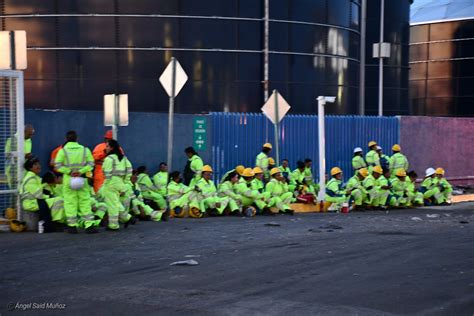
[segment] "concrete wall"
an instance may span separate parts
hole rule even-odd
[[[441,167],[445,169],[447,177],[464,178],[465,180],[459,179],[456,183],[469,183],[474,184],[474,118],[421,117],[401,117],[400,122],[400,142],[402,150],[409,160],[410,164],[410,169],[415,169],[421,178],[424,174],[424,170],[429,167]]]
[[[33,139],[33,153],[41,159],[43,167],[46,167],[51,151],[57,146],[64,142],[65,133],[69,130],[75,130],[79,136],[79,142],[87,146],[92,150],[95,145],[103,141],[103,136],[107,128],[103,126],[103,113],[91,111],[56,111],[27,109],[25,116],[25,123],[30,123],[34,125],[36,133]],[[160,161],[166,161],[168,120],[167,114],[160,113],[131,112],[129,118],[129,127],[120,127],[118,137],[119,142],[134,166],[146,165],[150,172],[155,172]],[[184,153],[184,148],[193,145],[193,119],[196,115],[176,114],[174,122],[173,170],[183,170],[187,159]],[[208,123],[208,138],[207,151],[198,152],[205,162],[209,162],[211,155],[211,127]]]

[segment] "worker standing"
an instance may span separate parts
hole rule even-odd
[[[375,141],[371,141],[368,143],[369,151],[366,155],[365,160],[368,166],[369,175],[371,173],[374,166],[380,166],[380,158],[376,150],[377,150],[377,144]]]
[[[406,156],[401,153],[401,149],[400,145],[396,144],[395,143],[392,147],[392,151],[393,153],[391,157],[390,158],[389,165],[392,176],[395,174],[398,169],[402,169],[406,172],[408,170],[409,166],[408,160],[407,160]]]
[[[367,168],[367,164],[363,156],[363,152],[362,148],[358,147],[356,147],[355,149],[354,147],[352,162],[352,166],[356,175],[358,174],[358,170],[362,169],[363,168]]]
[[[389,170],[390,166],[390,157],[384,154],[383,151],[382,147],[377,145],[376,150],[380,160],[380,166],[385,170]]]
[[[6,141],[4,151],[6,161],[5,164],[5,174],[8,186],[10,189],[13,185],[13,181],[17,181],[14,178],[15,171],[16,157],[15,152],[18,150],[17,145],[17,134],[13,137],[9,137]],[[32,157],[32,137],[34,136],[35,130],[31,124],[26,124],[24,130],[24,147],[23,145],[24,155],[25,159]]]
[[[100,143],[101,144],[96,145],[92,153],[94,160],[95,164],[94,169],[94,192],[98,192],[103,183],[105,179],[102,169],[103,162],[107,155],[106,150],[107,140],[113,139],[113,135],[112,130],[108,130],[104,136],[104,142]]]
[[[200,180],[203,166],[203,162],[201,158],[194,149],[193,147],[188,147],[185,149],[185,153],[188,158],[188,160],[183,173],[184,180],[184,184],[190,186],[192,189],[196,183]]]
[[[77,135],[75,131],[69,131],[66,135],[66,143],[63,148],[59,151],[55,161],[55,167],[58,172],[63,174],[63,190],[65,214],[68,227],[68,232],[75,234],[79,225],[78,220],[82,220],[87,233],[95,233],[99,232],[94,227],[94,214],[92,213],[89,186],[86,179],[86,174],[93,171],[94,161],[90,150],[77,142]]]
[[[269,154],[270,154],[272,150],[272,146],[270,143],[266,143],[262,146],[262,150],[256,157],[256,159],[255,166],[261,168],[264,174],[265,179],[269,181],[269,161],[268,163],[269,158]]]

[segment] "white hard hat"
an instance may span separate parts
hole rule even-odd
[[[377,146],[376,149],[377,150],[382,150],[382,147],[381,146]]]
[[[79,190],[83,188],[85,184],[85,179],[81,177],[71,177],[70,182],[70,186],[72,190]]]
[[[362,148],[358,147],[354,148],[354,152],[353,150],[354,153],[363,152]]]
[[[425,170],[425,177],[428,177],[434,174],[435,174],[435,169],[431,167]]]

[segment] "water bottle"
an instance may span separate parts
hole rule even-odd
[[[46,223],[42,220],[41,219],[38,223],[38,233],[40,234],[44,233],[44,223]]]

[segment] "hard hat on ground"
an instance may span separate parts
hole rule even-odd
[[[436,170],[435,172],[435,169],[430,167],[431,168],[426,169],[425,172],[425,177],[428,177],[434,174],[435,174]]]
[[[342,173],[342,170],[338,167],[333,167],[330,172],[331,176],[333,176],[337,174]]]
[[[242,174],[245,169],[245,167],[243,165],[239,165],[235,167],[235,171],[240,175],[242,175]]]
[[[373,167],[373,172],[375,172],[379,174],[383,174],[383,170],[381,166],[377,165]]]
[[[252,168],[245,168],[242,174],[243,177],[251,177],[255,175]]]
[[[11,220],[10,223],[10,230],[13,232],[22,232],[26,230],[26,222],[22,221],[15,220]]]
[[[362,148],[358,147],[354,148],[353,154],[354,153],[363,152]]]
[[[204,165],[201,171],[204,172],[213,172],[213,171],[210,165]]]
[[[368,147],[372,147],[373,146],[378,144],[374,141],[370,141],[368,144]]]
[[[360,170],[358,171],[360,175],[364,177],[364,178],[368,176],[369,174],[368,170],[366,169],[368,168],[360,168],[362,169],[358,169]]]
[[[398,169],[395,174],[398,177],[406,177],[406,175],[407,175],[405,170],[403,169]]]
[[[281,172],[279,168],[272,168],[270,171],[270,175],[272,176],[278,173],[282,173]]]
[[[201,210],[195,207],[191,207],[189,210],[189,217],[196,218],[201,218],[203,215],[204,214],[200,211]]]
[[[399,152],[401,151],[401,148],[399,144],[394,144],[392,147],[392,151]]]
[[[253,168],[254,175],[255,174],[262,174],[263,172],[261,168],[260,167],[257,167]]]
[[[85,179],[82,177],[71,177],[70,182],[70,186],[72,190],[79,190],[83,188],[85,184]]]
[[[435,170],[435,174],[439,175],[443,175],[445,174],[445,170],[442,168],[440,167]]]
[[[273,149],[272,148],[272,144],[270,143],[266,143],[262,146],[265,148]]]
[[[268,164],[271,165],[275,165],[275,162],[273,158],[271,157],[269,157],[268,160]]]

